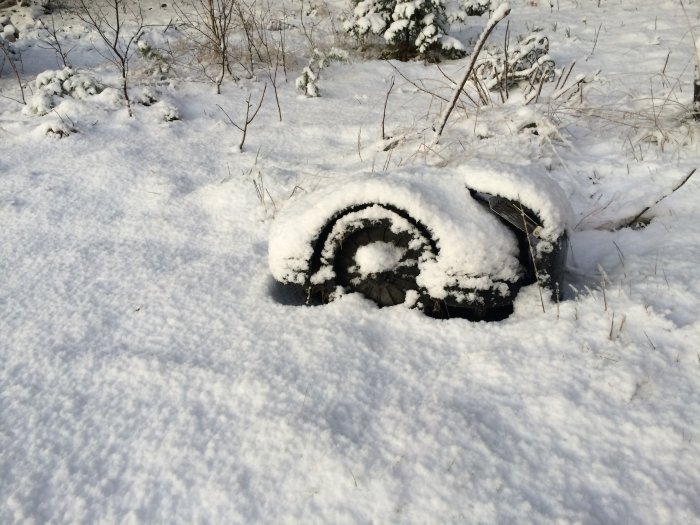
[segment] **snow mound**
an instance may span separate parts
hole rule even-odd
[[[95,78],[86,73],[78,72],[71,68],[67,67],[61,70],[54,70],[46,71],[38,75],[34,83],[36,91],[28,103],[25,110],[28,114],[41,115],[47,114],[58,104],[57,99],[64,97],[71,97],[77,99],[84,99],[101,93],[104,88]]]

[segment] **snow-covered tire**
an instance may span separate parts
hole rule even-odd
[[[415,291],[419,294],[410,294],[417,299],[423,296],[415,280],[420,272],[420,262],[436,258],[439,250],[428,229],[404,210],[388,204],[366,203],[353,206],[340,211],[329,220],[316,238],[305,290],[311,302],[315,297],[325,302],[337,296],[338,291],[346,293],[358,292],[382,306],[390,306],[407,302],[408,291]]]
[[[419,272],[419,262],[424,253],[431,250],[429,243],[425,240],[417,240],[417,236],[407,231],[393,232],[391,221],[386,219],[372,221],[366,220],[343,239],[336,253],[334,264],[337,284],[341,286],[347,291],[360,293],[380,306],[390,306],[405,303],[408,291],[416,291],[416,300],[420,291],[416,281]]]

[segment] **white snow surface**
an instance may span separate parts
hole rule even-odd
[[[377,273],[393,270],[398,266],[406,250],[389,243],[377,241],[361,247],[357,250],[355,257],[355,261],[358,268],[358,273],[362,277]]]
[[[256,103],[268,78],[223,82],[221,95],[193,72],[152,77],[150,64],[135,56],[131,89],[134,100],[152,93],[159,101],[147,107],[136,103],[130,119],[118,94],[118,74],[92,46],[97,36],[68,15],[56,16],[73,67],[109,87],[88,98],[56,97],[47,115],[26,115],[15,75],[5,62],[0,81],[0,523],[602,523],[687,524],[700,522],[700,285],[700,174],[670,193],[698,163],[698,123],[686,118],[692,94],[694,44],[678,1],[537,2],[513,0],[509,19],[512,39],[539,26],[550,38],[550,54],[559,70],[577,61],[568,85],[581,74],[594,79],[572,97],[551,97],[556,87],[545,83],[539,99],[526,106],[532,125],[522,126],[524,97],[513,87],[505,103],[493,92],[493,104],[477,109],[468,103],[454,112],[437,147],[428,149],[441,103],[415,85],[449,99],[449,77],[460,78],[467,59],[443,64],[393,63],[415,86],[385,62],[354,59],[322,70],[318,99],[299,96],[293,82],[311,55],[300,25],[289,25],[289,81],[277,76],[282,121],[270,89],[240,153],[240,135],[216,105],[240,123],[248,96]],[[536,286],[520,291],[512,317],[497,323],[436,320],[404,307],[379,308],[353,293],[320,307],[304,307],[276,287],[268,267],[268,230],[302,197],[315,205],[353,174],[373,172],[421,186],[423,173],[446,174],[444,181],[421,188],[446,198],[445,208],[464,202],[465,167],[479,165],[496,172],[496,162],[511,165],[523,195],[521,173],[552,178],[574,208],[564,302],[542,304]],[[37,7],[2,11],[21,35],[11,46],[21,54],[20,72],[29,94],[38,74],[64,67],[42,42]],[[320,45],[341,45],[321,11],[304,19]],[[477,39],[487,17],[469,19],[449,33],[466,44]],[[142,4],[154,23],[168,24],[173,10],[150,0]],[[623,226],[647,206],[649,225],[638,230]],[[397,81],[386,106],[386,141],[380,140],[383,109],[391,77]],[[503,44],[506,24],[500,23],[486,46]],[[177,38],[181,29],[159,27],[159,38]],[[344,1],[324,2],[334,14],[350,8]],[[690,0],[684,3],[694,25],[700,4]],[[176,108],[181,120],[167,123],[164,108]],[[471,182],[510,192],[488,178]]]

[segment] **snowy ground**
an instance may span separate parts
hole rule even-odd
[[[240,135],[217,106],[240,119],[248,96],[257,101],[266,79],[225,81],[218,97],[211,84],[173,76],[157,83],[146,74],[143,59],[135,60],[133,93],[149,90],[161,101],[149,107],[136,105],[131,119],[113,90],[85,99],[66,98],[47,116],[32,116],[20,103],[16,77],[5,63],[0,85],[0,523],[176,522],[253,523],[694,523],[700,521],[700,279],[699,179],[694,178],[648,212],[651,223],[644,229],[612,228],[664,196],[698,164],[698,124],[685,120],[692,92],[692,37],[677,1],[558,2],[513,2],[509,19],[512,38],[539,26],[548,35],[557,68],[577,62],[572,75],[597,73],[575,105],[542,100],[524,110],[518,97],[454,117],[436,153],[427,152],[421,132],[438,113],[430,97],[411,86],[386,62],[353,60],[322,71],[319,99],[299,96],[293,82],[308,58],[298,26],[289,33],[298,60],[278,87],[282,122],[270,91],[240,153]],[[309,192],[355,172],[445,164],[452,168],[482,160],[525,164],[550,172],[568,194],[577,217],[569,256],[567,301],[542,308],[536,287],[520,292],[512,317],[494,324],[432,319],[401,307],[381,309],[353,294],[319,308],[285,305],[267,270],[267,233],[274,215],[298,192]],[[7,11],[18,30],[24,81],[57,66],[54,53],[38,42],[40,35],[29,9]],[[66,18],[65,33],[75,66],[110,84],[116,75],[87,42],[95,35]],[[396,63],[405,76],[449,92],[444,78],[434,65]],[[389,134],[413,137],[386,153],[379,139],[383,105],[391,76],[397,76],[386,124]],[[457,37],[473,43],[486,19],[469,19]],[[173,13],[147,1],[148,15],[167,24]],[[525,117],[537,121],[538,135],[517,130]],[[696,32],[700,3],[685,2]],[[440,66],[457,78],[465,60]],[[76,130],[63,139],[46,132],[47,128]],[[181,119],[167,123],[162,117],[175,107]],[[504,42],[503,24],[492,36],[492,44]],[[348,8],[341,0],[329,4],[336,13]]]

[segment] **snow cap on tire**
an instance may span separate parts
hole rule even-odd
[[[467,187],[475,191],[501,197],[521,203],[525,207],[536,213],[542,222],[542,230],[539,237],[552,242],[562,236],[571,226],[573,218],[573,211],[568,199],[559,185],[541,167],[532,165],[490,164],[481,163],[473,166],[467,165],[462,167],[464,181]]]
[[[370,203],[390,206],[404,211],[428,230],[439,251],[438,257],[426,265],[422,284],[438,297],[447,286],[466,285],[480,289],[491,287],[492,280],[515,281],[520,273],[517,244],[512,233],[502,227],[497,218],[470,197],[464,181],[462,168],[430,168],[421,166],[390,173],[358,174],[334,181],[320,189],[294,198],[278,213],[270,229],[269,244],[269,266],[275,279],[284,283],[306,284],[309,278],[309,266],[319,234],[331,219],[354,206]]]

